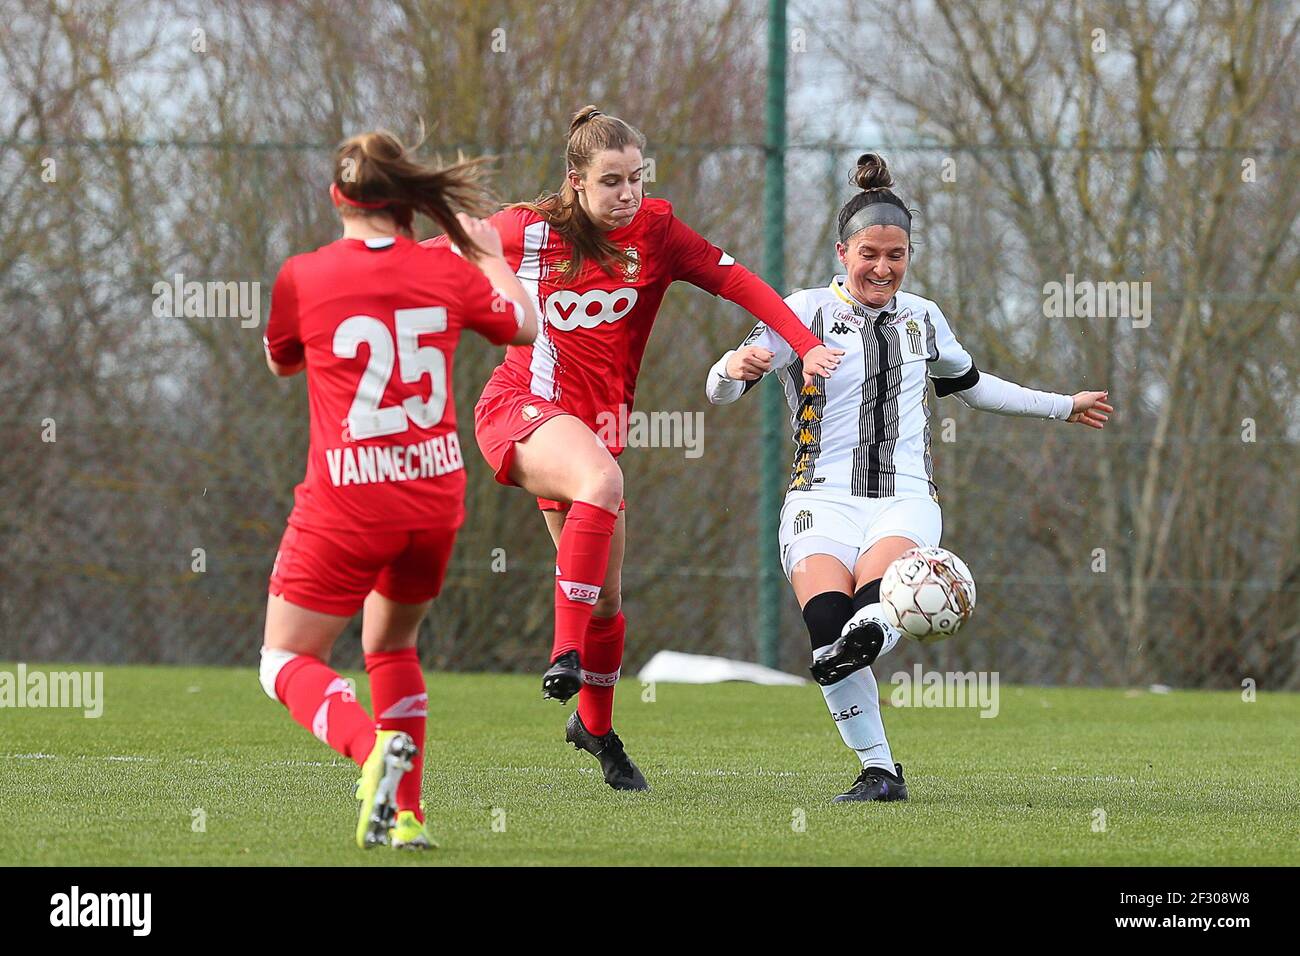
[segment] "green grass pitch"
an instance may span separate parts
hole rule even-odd
[[[562,741],[568,708],[542,699],[535,676],[429,674],[430,715],[425,778],[428,814],[442,849],[423,855],[353,846],[355,767],[315,740],[261,693],[252,669],[106,668],[102,718],[54,709],[0,709],[0,865],[194,865],[843,864],[1295,865],[1300,855],[1300,780],[1294,728],[1300,724],[1300,695],[1263,693],[1249,704],[1238,693],[1182,692],[1160,695],[1104,689],[1001,688],[1001,713],[989,720],[973,709],[885,709],[885,723],[910,785],[909,803],[836,806],[828,802],[857,772],[814,687],[657,685],[649,702],[636,679],[623,682],[615,724],[654,788],[650,794],[618,794],[606,788],[593,760]]]

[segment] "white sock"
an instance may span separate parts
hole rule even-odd
[[[863,621],[869,619],[879,624],[885,633],[885,638],[877,658],[882,657],[896,646],[901,636],[901,632],[890,624],[885,619],[882,605],[878,602],[865,606],[854,614],[845,625],[842,634]]]
[[[820,685],[828,707],[845,744],[856,752],[863,767],[873,766],[885,768],[893,774],[894,764],[880,715],[878,686],[871,668],[865,667],[832,685]]]

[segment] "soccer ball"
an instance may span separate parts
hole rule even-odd
[[[909,549],[886,569],[881,582],[880,598],[886,620],[905,635],[922,643],[934,643],[952,636],[969,619],[976,602],[975,584],[965,562],[939,546]]]

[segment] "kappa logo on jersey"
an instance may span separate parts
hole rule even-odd
[[[831,332],[832,335],[843,335],[850,334],[852,330],[847,324],[841,322],[837,322],[832,325]]]
[[[807,483],[807,476],[805,473],[809,465],[809,458],[807,452],[802,452],[797,460],[793,473],[791,488],[802,487]]]
[[[547,297],[546,306],[547,321],[553,327],[561,331],[570,331],[578,327],[597,328],[603,323],[613,323],[627,315],[635,305],[639,294],[635,288],[624,288],[611,291],[595,289],[580,293],[573,290],[565,289],[554,291]]]
[[[813,515],[811,511],[805,509],[798,512],[794,521],[794,533],[797,535],[810,530],[813,524]]]

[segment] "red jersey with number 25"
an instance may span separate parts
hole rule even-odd
[[[504,363],[494,372],[488,387],[518,387],[554,403],[580,418],[598,435],[620,435],[620,429],[608,427],[618,419],[620,404],[632,408],[637,377],[649,335],[668,286],[679,279],[762,312],[778,331],[790,331],[798,340],[790,342],[800,356],[819,342],[776,294],[734,259],[677,219],[668,200],[647,196],[632,221],[605,235],[632,259],[629,266],[615,266],[612,275],[591,262],[567,285],[560,279],[572,254],[571,248],[538,213],[523,208],[506,209],[490,218],[502,238],[505,259],[538,304],[539,332],[533,345],[508,347]],[[613,454],[623,451],[620,444],[609,445]]]
[[[499,345],[516,336],[523,316],[515,303],[499,294],[478,269],[447,248],[429,248],[400,236],[389,239],[342,239],[286,261],[275,282],[265,340],[272,360],[289,366],[306,358],[311,430],[306,476],[296,488],[290,525],[343,530],[409,530],[458,527],[463,521],[465,474],[452,397],[453,354],[463,328],[472,329]]]

